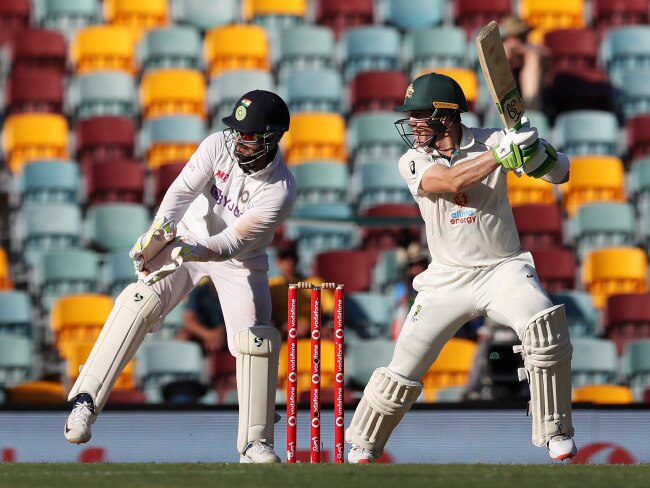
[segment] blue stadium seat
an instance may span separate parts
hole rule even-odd
[[[631,342],[626,345],[621,360],[623,375],[630,387],[633,391],[636,398],[639,398],[644,390],[650,387],[650,339],[639,339]]]
[[[560,113],[555,121],[554,134],[554,140],[556,148],[570,156],[583,155],[606,155],[619,156],[619,150],[618,146],[620,139],[618,123],[615,115],[609,112],[594,110],[580,110]]]
[[[341,113],[343,109],[343,82],[340,74],[337,70],[326,68],[313,70],[300,70],[288,72],[278,88],[280,94],[286,102],[291,112],[330,112]]]
[[[93,246],[99,250],[109,252],[128,251],[139,237],[147,230],[151,223],[150,213],[147,207],[143,205],[130,203],[106,203],[92,206],[88,208],[86,219],[87,235]]]
[[[647,81],[650,77],[650,65],[640,68],[632,68],[623,70],[618,77],[618,82],[614,82],[616,89],[616,103],[618,112],[626,119],[628,119],[638,115],[650,113],[650,87]]]
[[[18,175],[17,184],[22,204],[70,203],[75,204],[79,201],[78,195],[80,186],[80,177],[78,165],[74,161],[64,160],[49,160],[45,161],[32,161],[24,165],[22,172]]]
[[[549,296],[554,305],[564,304],[565,308],[565,312],[569,326],[571,337],[596,337],[600,335],[601,329],[599,318],[599,312],[594,306],[591,296],[586,292],[578,290],[567,290],[561,291],[549,292]]]
[[[639,213],[644,214],[650,213],[650,157],[642,157],[631,162],[631,166],[628,175],[628,193],[634,203],[636,208]]]
[[[443,24],[445,16],[446,4],[445,0],[411,0],[407,1],[399,0],[386,0],[386,13],[383,15],[385,22],[398,28],[407,31],[423,29]]]
[[[407,53],[407,57],[410,61],[410,73],[412,78],[422,70],[440,67],[468,67],[467,57],[468,45],[464,30],[454,26],[446,26],[429,29],[420,29],[409,32],[405,39],[405,49]]]
[[[288,71],[300,69],[316,69],[329,68],[333,66],[335,48],[333,32],[328,28],[316,25],[304,24],[289,29],[285,29],[280,33],[277,60],[275,64],[279,79],[282,80]]]
[[[376,161],[368,161],[355,166],[352,176],[353,185],[356,197],[355,199],[357,207],[361,209],[377,205],[388,204],[409,204],[413,203],[413,197],[404,180],[399,171],[398,166],[394,160],[380,160]]]
[[[341,43],[341,58],[343,62],[345,79],[349,80],[357,73],[364,71],[379,70],[395,70],[400,69],[400,57],[401,49],[399,32],[395,28],[384,26],[360,26],[350,28],[344,31]]]
[[[21,290],[6,290],[0,292],[0,335],[11,335],[29,338],[33,337],[33,327],[34,319],[31,301],[28,293]]]
[[[351,334],[346,334],[345,364],[346,374],[346,381],[352,388],[364,388],[376,368],[386,366],[390,363],[395,347],[395,342],[388,338],[360,339],[355,337]]]
[[[128,73],[117,71],[99,71],[75,76],[71,79],[66,100],[67,104],[66,111],[73,119],[81,119],[99,116],[118,116],[133,117],[138,114],[137,96],[135,80]]]
[[[0,386],[8,387],[32,379],[34,358],[32,341],[26,337],[7,335],[0,335]]]
[[[175,307],[170,313],[165,316],[163,327],[156,334],[156,339],[174,339],[177,333],[183,326],[183,316],[186,304],[187,302],[183,301]]]
[[[617,80],[621,72],[629,68],[644,67],[650,66],[650,51],[647,46],[650,46],[650,26],[644,25],[636,25],[634,26],[624,26],[608,29],[600,45],[600,49],[599,56],[601,65],[604,66],[612,80]]]
[[[196,29],[188,26],[175,26],[150,30],[145,33],[137,46],[136,52],[141,72],[153,69],[168,68],[202,69],[202,39]]]
[[[380,159],[397,161],[408,148],[395,127],[394,122],[401,116],[395,112],[381,111],[370,111],[357,114],[351,117],[348,124],[347,137],[348,151],[352,156],[355,165],[366,161]]]
[[[100,23],[101,19],[101,0],[33,0],[34,9],[33,16],[37,23],[46,29],[57,30],[64,34],[69,42],[72,38],[78,29],[94,24]]]
[[[392,320],[393,312],[391,308],[391,303],[384,294],[358,291],[345,294],[345,321],[349,331],[361,338],[377,338],[381,337],[386,338],[390,338],[390,325]]]
[[[106,281],[108,288],[108,292],[114,299],[130,284],[136,281],[135,271],[133,261],[129,256],[127,251],[106,254],[106,263],[105,267]]]
[[[144,158],[148,166],[153,169],[168,163],[186,162],[199,144],[206,136],[207,130],[204,122],[201,118],[191,115],[174,115],[149,119],[144,122],[138,135],[138,151]],[[158,150],[166,146],[170,150]]]
[[[572,338],[573,351],[573,355],[571,363],[572,373],[572,380],[573,386],[578,386],[596,384],[614,384],[618,382],[619,376],[619,362],[615,344],[612,340],[582,337]]]
[[[298,191],[297,200],[292,213],[292,217],[297,218],[332,219],[336,220],[352,218],[353,214],[349,204],[347,195],[349,183],[348,170],[347,166],[337,161],[313,161],[309,163],[291,166],[292,171],[296,179]]]
[[[372,271],[371,290],[376,293],[387,293],[391,286],[399,282],[403,278],[402,267],[403,265],[400,261],[400,252],[396,249],[388,249],[380,252]]]
[[[170,14],[175,24],[186,24],[197,28],[203,31],[226,24],[234,23],[239,17],[240,2],[237,0],[220,0],[218,3],[213,0],[171,0],[170,7]]]

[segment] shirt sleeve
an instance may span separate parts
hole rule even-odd
[[[406,182],[410,191],[413,196],[422,196],[423,194],[420,188],[421,179],[428,168],[435,164],[428,155],[414,151],[409,151],[400,158],[398,165],[400,173]]]

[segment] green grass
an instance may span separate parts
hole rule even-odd
[[[632,488],[649,486],[650,465],[459,465],[331,465],[255,465],[190,463],[166,464],[145,463],[141,464],[108,463],[92,464],[62,463],[0,463],[0,488],[17,488],[74,488],[80,486],[96,488],[168,488],[232,487],[241,488],[284,487],[327,488],[369,486],[374,488],[387,487],[393,488],[418,486],[430,488],[441,487],[548,488],[583,487],[592,488],[609,487]]]

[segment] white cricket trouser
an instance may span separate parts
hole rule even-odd
[[[442,348],[466,322],[479,316],[489,316],[499,323],[513,328],[521,340],[526,326],[534,315],[553,306],[537,275],[531,254],[524,252],[494,266],[473,269],[444,267],[429,268],[414,279],[414,287],[418,293],[397,339],[394,355],[389,366],[391,370],[413,381],[419,381],[434,362]]]

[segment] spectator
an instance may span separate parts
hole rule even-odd
[[[209,278],[205,278],[189,295],[183,315],[183,324],[175,338],[182,340],[189,340],[199,343],[202,347],[205,354],[216,351],[227,349],[227,338],[225,326],[225,322],[215,287]]]

